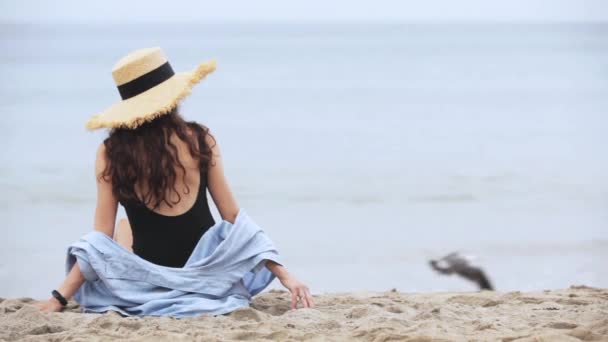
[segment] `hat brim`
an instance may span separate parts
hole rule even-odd
[[[105,110],[89,119],[86,123],[86,128],[92,130],[103,128],[126,128],[133,129],[164,114],[169,112],[178,105],[181,100],[190,94],[192,87],[199,82],[207,75],[215,70],[216,66],[215,61],[209,61],[198,66],[194,71],[177,73],[169,79],[154,87],[138,95],[114,104]]]

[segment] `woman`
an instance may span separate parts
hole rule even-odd
[[[89,129],[110,128],[109,137],[100,145],[96,156],[95,171],[97,182],[97,204],[95,212],[95,230],[115,239],[118,244],[153,264],[173,268],[183,267],[206,232],[215,225],[208,206],[206,194],[208,190],[223,220],[234,224],[239,212],[239,207],[225,179],[219,146],[207,128],[194,122],[186,122],[179,116],[178,102],[190,93],[191,87],[216,68],[213,62],[203,63],[193,72],[174,73],[160,47],[136,50],[119,61],[111,72],[123,100],[86,122]],[[52,294],[51,298],[36,305],[44,312],[60,311],[68,299],[76,293],[86,280],[80,266],[85,264],[79,259],[71,268],[64,281]],[[264,258],[266,268],[291,292],[292,308],[296,308],[298,300],[303,307],[313,307],[312,297],[307,287],[295,278],[279,263]],[[117,207],[119,203],[125,208],[129,220],[121,220],[115,231]],[[170,269],[158,267],[161,271]]]

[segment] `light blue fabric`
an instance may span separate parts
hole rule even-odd
[[[262,229],[241,208],[233,225],[225,220],[217,223],[203,235],[183,268],[173,268],[153,264],[125,249],[105,234],[95,231],[89,233],[68,247],[66,266],[67,273],[77,261],[86,280],[73,296],[85,312],[102,312],[113,310],[128,316],[162,316],[187,317],[205,314],[216,315],[226,313],[249,305],[252,296],[260,292],[271,283],[275,276],[265,267],[265,259],[282,264],[275,246]]]

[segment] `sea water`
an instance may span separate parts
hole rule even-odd
[[[435,275],[427,261],[455,250],[474,255],[499,290],[538,290],[580,284],[608,287],[608,24],[502,24],[480,23],[445,24],[345,22],[265,23],[196,23],[166,24],[68,24],[4,23],[0,25],[0,225],[0,297],[46,297],[63,279],[66,246],[92,229],[96,195],[93,166],[96,149],[107,133],[85,131],[84,121],[120,99],[110,74],[113,64],[130,50],[161,45],[176,70],[190,70],[206,59],[217,59],[219,69],[200,84],[182,106],[183,117],[209,125],[220,145],[228,178],[239,204],[272,236],[291,271],[317,293],[367,290],[436,291],[471,291],[476,286],[458,278]]]

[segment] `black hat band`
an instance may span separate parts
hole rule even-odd
[[[120,94],[123,100],[133,97],[152,88],[169,79],[175,74],[168,61],[153,70],[117,87]]]

